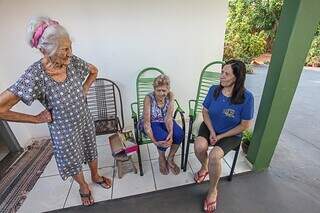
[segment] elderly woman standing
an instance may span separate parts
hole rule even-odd
[[[157,147],[159,154],[159,166],[161,174],[166,175],[171,171],[174,175],[178,175],[181,171],[174,161],[174,157],[182,141],[184,136],[182,128],[173,120],[174,103],[174,99],[173,94],[170,90],[170,81],[168,76],[164,75],[159,75],[154,81],[153,85],[154,89],[154,92],[152,92],[145,97],[144,104],[143,117],[141,121],[139,127],[140,131],[146,134],[152,141]],[[167,148],[171,148],[168,156],[166,159],[165,153]]]
[[[98,174],[97,155],[97,150],[95,138],[95,129],[92,117],[87,106],[85,99],[86,94],[90,86],[96,78],[98,70],[92,65],[72,54],[71,42],[68,34],[63,26],[47,17],[38,17],[31,20],[28,26],[28,39],[31,47],[38,49],[43,55],[43,58],[31,65],[20,78],[19,80],[0,95],[0,119],[16,122],[39,123],[48,123],[53,145],[54,153],[59,172],[63,180],[71,176],[79,183],[80,187],[79,191],[83,205],[88,206],[94,203],[91,192],[82,172],[82,163],[88,163],[90,168],[92,181],[100,185],[105,188],[111,188],[111,180]],[[35,99],[38,99],[46,109],[38,115],[32,115],[11,111],[11,108],[21,100],[26,104],[30,106]]]

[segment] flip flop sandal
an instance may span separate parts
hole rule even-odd
[[[82,204],[82,205],[86,207],[90,206],[94,204],[93,198],[91,194],[91,191],[88,192],[90,193],[82,193],[79,188],[79,193],[81,198]],[[90,203],[89,205],[85,205],[84,203],[84,199],[88,199]]]
[[[211,213],[215,212],[215,211],[217,207],[217,198],[216,201],[212,202],[209,203],[207,199],[205,199],[204,202],[204,211],[207,213]],[[208,210],[210,206],[214,206],[213,210]]]
[[[195,182],[198,184],[202,183],[205,179],[209,173],[208,171],[205,173],[201,175],[200,176],[200,171],[198,171],[196,176],[194,178]]]
[[[100,185],[102,187],[106,189],[107,189],[111,188],[112,184],[111,180],[106,178],[107,177],[101,176],[102,180],[100,181],[94,181],[95,183]],[[110,182],[107,181],[110,180]]]

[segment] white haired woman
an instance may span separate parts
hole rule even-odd
[[[143,117],[139,123],[139,127],[140,131],[147,135],[157,147],[159,155],[159,167],[160,173],[164,175],[168,175],[170,171],[175,175],[177,175],[181,172],[179,168],[174,161],[174,157],[183,139],[184,135],[182,128],[173,120],[174,103],[174,97],[172,92],[170,92],[170,81],[168,76],[164,75],[160,75],[155,78],[153,85],[154,91],[150,93],[145,97],[144,102]],[[166,159],[165,153],[167,148],[171,148],[168,156]]]
[[[47,17],[36,17],[29,22],[27,35],[30,46],[37,49],[42,53],[43,57],[31,65],[20,78],[20,79],[0,95],[0,119],[16,122],[37,123],[48,123],[49,130],[51,135],[55,158],[59,172],[63,180],[71,176],[78,182],[82,204],[86,206],[92,205],[94,202],[91,192],[82,172],[82,163],[88,163],[90,168],[92,181],[100,185],[105,188],[110,188],[112,184],[110,179],[99,175],[97,161],[97,152],[94,123],[85,100],[86,94],[90,86],[96,78],[98,72],[97,68],[72,54],[71,41],[66,29],[57,22]],[[26,114],[12,111],[11,108],[21,100],[26,104],[30,106],[35,99],[38,99],[46,109],[37,115]]]

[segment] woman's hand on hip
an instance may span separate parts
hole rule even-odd
[[[47,110],[45,110],[43,111],[37,115],[35,116],[36,122],[37,123],[48,123],[52,122],[52,117],[51,113]]]

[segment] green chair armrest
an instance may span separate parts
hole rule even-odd
[[[182,108],[177,100],[175,98],[175,102],[177,106],[176,111],[183,113],[185,113],[185,112]]]
[[[137,112],[134,110],[134,106],[135,104],[138,108],[138,106],[137,102],[133,102],[132,104],[131,102],[131,115],[133,119],[137,119],[138,115],[137,117]]]
[[[194,109],[195,111],[194,106],[196,101],[194,100],[189,100],[189,117],[194,117]],[[193,107],[192,105],[193,102]]]

